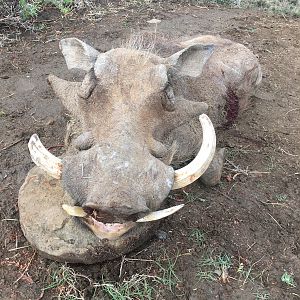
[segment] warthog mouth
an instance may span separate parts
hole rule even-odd
[[[62,208],[71,216],[79,217],[93,232],[97,237],[101,239],[116,240],[126,233],[131,229],[137,225],[137,223],[141,223],[155,221],[166,217],[176,212],[182,208],[185,205],[183,204],[171,207],[167,209],[157,211],[148,213],[144,217],[136,219],[136,215],[129,218],[137,220],[127,220],[127,221],[117,218],[117,221],[119,222],[106,223],[99,221],[105,217],[107,220],[107,215],[103,215],[103,213],[97,210],[88,208],[88,207],[83,208],[78,206],[71,206],[63,203]],[[116,219],[116,217],[108,216],[112,219]]]

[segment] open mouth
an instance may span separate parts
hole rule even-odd
[[[92,231],[97,237],[101,239],[116,240],[122,236],[131,229],[137,225],[137,223],[141,223],[155,221],[166,217],[176,212],[182,208],[185,205],[183,204],[175,206],[165,209],[157,211],[151,212],[143,217],[138,219],[135,221],[127,221],[123,223],[116,222],[108,223],[101,222],[99,219],[101,219],[101,215],[95,210],[88,211],[78,206],[71,206],[63,203],[62,207],[70,216],[79,217]]]

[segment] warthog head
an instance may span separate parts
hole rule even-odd
[[[77,151],[69,152],[62,158],[56,158],[43,147],[36,135],[32,136],[29,147],[33,161],[52,176],[56,178],[61,178],[64,188],[77,203],[75,207],[63,206],[69,214],[80,217],[101,238],[116,240],[139,222],[156,220],[174,212],[182,206],[157,211],[171,190],[185,186],[199,178],[209,166],[215,152],[215,133],[209,118],[204,114],[208,107],[206,103],[190,101],[174,93],[172,86],[174,77],[186,76],[195,77],[200,75],[205,64],[213,51],[213,46],[194,45],[180,51],[168,58],[162,58],[149,52],[134,49],[120,48],[101,53],[76,38],[66,38],[59,43],[69,69],[82,69],[86,74],[82,82],[71,82],[60,79],[53,75],[49,75],[49,82],[64,105],[80,122],[83,132],[74,142]],[[176,149],[176,140],[169,147],[162,141],[175,128],[199,116],[203,131],[202,146],[195,159],[185,167],[175,171],[170,165]]]

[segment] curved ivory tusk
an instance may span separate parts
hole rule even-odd
[[[211,121],[207,115],[203,114],[199,117],[202,127],[203,131],[203,135],[202,144],[200,150],[195,158],[189,164],[182,168],[175,170],[174,184],[173,185],[172,190],[178,189],[186,186],[190,184],[196,180],[206,171],[210,164],[214,156],[216,145],[216,137],[213,125]]]
[[[166,217],[172,214],[173,214],[179,210],[185,205],[183,204],[175,206],[169,208],[157,211],[152,212],[148,214],[142,218],[139,219],[135,222],[143,223],[141,222],[146,222],[155,221]]]
[[[62,160],[56,157],[47,150],[42,144],[37,134],[33,134],[35,135],[32,135],[29,141],[28,146],[31,157],[34,163],[39,167],[45,171],[51,176],[57,179],[61,179],[62,167],[63,167]]]

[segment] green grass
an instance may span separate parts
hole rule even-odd
[[[293,274],[291,274],[285,271],[281,277],[281,281],[289,286],[294,287],[296,287],[296,284],[294,280]]]
[[[288,199],[288,195],[286,194],[279,194],[275,195],[275,197],[278,202],[286,202]]]
[[[300,16],[300,1],[298,0],[250,0],[249,3],[253,6],[261,8],[268,11],[283,15],[289,15],[293,16],[298,17]]]
[[[157,276],[153,276],[142,274],[138,274],[134,275],[128,280],[124,280],[120,283],[111,283],[103,282],[102,284],[98,285],[109,299],[113,300],[148,299],[159,299],[160,295],[161,289],[167,290],[174,295],[177,284],[181,282],[177,275],[176,276],[175,267],[178,258],[177,254],[175,258],[170,258],[166,252],[164,254],[164,259],[161,259],[154,263],[158,266]]]
[[[48,279],[49,282],[47,286],[43,289],[45,292],[49,290],[55,290],[57,293],[57,298],[64,300],[84,300],[85,298],[84,291],[83,291],[77,287],[79,279],[82,280],[87,281],[88,284],[91,284],[91,280],[87,277],[81,274],[75,272],[74,269],[65,265],[62,265],[58,268],[52,270]]]
[[[149,300],[153,299],[155,294],[155,290],[154,286],[156,282],[160,280],[160,278],[155,276],[141,275],[137,274],[132,276],[129,280],[125,280],[121,283],[103,283],[99,285],[104,293],[109,299],[114,300],[138,299],[144,300],[148,299]]]
[[[201,230],[197,229],[193,229],[190,234],[189,239],[196,243],[199,247],[202,247],[204,245],[206,238],[205,240],[205,235]]]
[[[175,294],[176,288],[181,281],[176,274],[175,267],[179,254],[178,252],[174,257],[170,257],[166,251],[164,251],[161,258],[157,262],[153,261],[154,273],[156,275],[142,274],[135,274],[130,277],[126,277],[119,282],[113,282],[108,280],[103,277],[101,281],[94,281],[90,278],[82,274],[78,273],[72,268],[66,265],[62,265],[52,264],[55,266],[49,268],[49,275],[47,281],[47,285],[43,288],[44,292],[57,299],[72,300],[82,300],[87,299],[87,291],[94,294],[93,295],[92,299],[128,300],[135,299],[145,300],[160,299],[162,293],[168,292],[169,293]]]
[[[300,0],[190,0],[189,2],[196,5],[210,4],[223,5],[233,7],[257,7],[270,12],[283,15],[289,15],[293,16],[298,17],[300,16]]]
[[[198,270],[196,275],[199,280],[202,281],[215,281],[220,280],[225,283],[227,281],[228,277],[228,271],[232,266],[232,260],[230,256],[228,254],[224,253],[217,255],[213,255],[213,253],[210,254],[201,258],[198,264]]]
[[[21,18],[25,21],[29,19],[31,19],[36,18],[41,11],[43,11],[46,6],[50,6],[54,7],[58,9],[60,13],[64,15],[69,13],[73,10],[74,6],[74,0],[19,0],[19,4],[20,14]]]
[[[84,8],[83,13],[78,17],[94,21],[101,20],[104,15],[111,14],[116,14],[121,11],[131,10],[135,8],[138,15],[138,9],[146,7],[150,9],[156,9],[158,6],[156,1],[148,0],[133,0],[109,1],[104,5],[95,0],[83,0],[79,2],[74,0],[17,0],[17,5],[12,5],[10,1],[0,0],[0,20],[2,17],[2,24],[12,25],[16,28],[21,28],[32,31],[37,31],[43,29],[43,24],[36,24],[35,19],[48,7],[54,7],[64,16],[75,13]],[[238,7],[242,8],[255,7],[278,14],[300,17],[300,0],[180,0],[173,5],[181,5],[183,4],[203,6],[212,4],[219,6]],[[231,149],[228,157],[238,155],[241,153],[233,153],[238,151],[243,152],[248,152],[242,149],[236,151]],[[0,37],[0,45],[5,42],[7,44],[9,42]],[[123,24],[124,27],[128,26],[126,17]],[[165,1],[166,5],[172,3],[169,1]],[[160,2],[161,7],[164,2]]]
[[[176,287],[179,282],[181,282],[177,275],[176,276],[175,267],[178,257],[179,254],[176,255],[175,258],[170,258],[166,251],[164,251],[164,259],[159,259],[156,263],[159,268],[159,275],[160,277],[159,282],[166,287],[172,292],[174,292]]]
[[[188,2],[195,5],[202,5],[213,4],[234,7],[256,7],[279,14],[300,17],[300,0],[193,0],[188,1],[177,1],[180,2]],[[74,0],[19,0],[19,8],[21,17],[25,20],[36,18],[41,11],[47,6],[51,6],[57,8],[61,14],[66,15],[72,11],[76,5]],[[125,0],[118,4],[108,3],[108,6],[112,6],[116,8],[120,7],[135,6],[149,6],[154,5],[152,0]],[[105,9],[105,6],[97,4],[96,0],[91,0],[87,1],[83,1],[83,5],[93,7],[94,10],[98,7]]]
[[[237,271],[236,271],[239,277],[238,280],[242,282],[242,285],[244,285],[249,281],[254,281],[255,277],[253,274],[253,265],[252,265],[245,267],[243,263],[240,262],[238,267]]]
[[[269,300],[270,298],[270,294],[268,292],[264,291],[258,291],[253,295],[255,296],[255,300]]]

